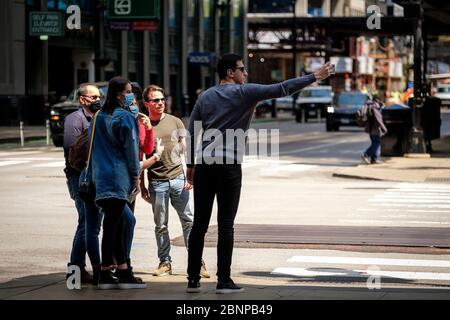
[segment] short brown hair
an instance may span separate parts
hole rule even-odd
[[[143,94],[143,100],[147,102],[149,101],[148,96],[150,92],[154,91],[158,91],[165,95],[164,89],[158,86],[151,84],[144,89]]]

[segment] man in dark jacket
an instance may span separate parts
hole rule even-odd
[[[378,99],[374,98],[373,100],[367,100],[369,118],[365,127],[365,132],[369,134],[371,142],[371,145],[367,149],[361,156],[364,163],[369,164],[378,164],[382,163],[380,159],[381,149],[381,137],[387,133],[387,129],[383,121],[381,112],[382,104]]]
[[[66,164],[64,171],[66,175],[70,197],[74,200],[78,215],[78,225],[74,236],[69,265],[75,265],[79,267],[81,272],[81,283],[91,283],[93,279],[85,269],[86,243],[86,210],[84,201],[79,197],[78,188],[78,184],[80,172],[69,165],[68,158],[70,146],[74,144],[83,131],[88,128],[94,113],[99,109],[100,91],[95,85],[83,85],[78,89],[79,103],[80,107],[77,111],[73,112],[66,117],[64,123],[64,155]],[[97,208],[93,207],[97,214],[93,216],[98,216]],[[96,254],[98,261],[100,259],[99,254]],[[100,264],[100,261],[92,263],[95,264]],[[97,233],[97,244],[98,242],[98,231]],[[96,259],[91,257],[92,261]]]

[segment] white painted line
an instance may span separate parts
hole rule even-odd
[[[56,161],[58,162],[53,162],[36,165],[33,165],[33,167],[63,167],[65,166],[65,162],[63,161]]]
[[[46,157],[31,158],[25,157],[27,158],[5,158],[0,160],[4,161],[2,160],[11,161],[45,161],[60,160],[60,158],[52,158]]]
[[[369,199],[369,202],[384,202],[403,203],[450,203],[450,200],[427,199],[401,199],[383,198],[376,198],[372,199]]]
[[[272,166],[275,167],[275,170],[282,171],[305,171],[313,169],[319,167],[315,165],[307,165],[293,164],[289,164],[291,165],[276,166]]]
[[[293,256],[286,261],[290,262],[313,263],[338,264],[354,264],[358,265],[397,266],[404,266],[427,267],[443,267],[450,268],[450,261],[446,260],[433,260],[411,259],[400,259],[378,258],[361,258],[355,257],[317,256]]]
[[[42,151],[20,151],[18,152],[0,152],[0,157],[15,156],[20,155],[24,155],[35,154],[42,153]]]
[[[418,210],[410,209],[391,209],[386,208],[382,209],[383,212],[410,212],[415,213],[413,212],[422,213],[450,213],[450,210],[424,210],[416,209]],[[358,208],[357,211],[377,212],[380,212],[381,210],[380,209],[370,208]]]
[[[415,208],[424,208],[443,209],[450,209],[450,205],[430,204],[413,204],[413,205],[394,203],[374,203],[370,205],[372,205],[376,206],[391,207],[396,207]]]
[[[27,163],[30,161],[0,161],[0,167],[5,166],[20,164]]]
[[[388,189],[385,191],[392,192],[411,192],[430,193],[434,193],[438,192],[443,193],[450,193],[450,190],[442,189]]]
[[[394,199],[431,199],[429,200],[436,199],[441,199],[443,200],[450,199],[450,196],[448,195],[436,195],[432,194],[426,195],[419,195],[415,196],[405,195],[397,195],[387,194],[384,194],[380,195],[375,195],[374,198]]]
[[[418,183],[414,184],[408,183],[402,183],[398,185],[397,186],[397,187],[404,188],[424,188],[441,189],[445,189],[450,190],[450,186],[445,184],[436,184]]]
[[[450,192],[447,193],[443,192],[386,192],[383,194],[388,195],[393,195],[404,196],[402,195],[409,196],[426,196],[430,195],[430,196],[434,195],[441,196],[445,196],[449,197],[450,196]]]
[[[243,170],[244,169],[257,166],[262,165],[258,163],[243,163],[242,166]]]
[[[386,277],[410,280],[433,280],[450,281],[450,273],[421,272],[386,271],[370,270],[372,269],[364,270],[343,270],[340,272],[334,269],[327,269],[325,268],[321,271],[316,269],[312,271],[305,268],[275,268],[271,273],[272,274],[291,275],[301,277],[317,277],[321,276],[346,277],[362,277],[375,276]]]
[[[450,225],[450,222],[428,221],[422,220],[424,221],[412,220],[395,220],[397,221],[391,220],[372,220],[366,219],[368,220],[362,219],[342,219],[338,222],[347,223],[369,224],[371,223],[380,224],[393,224],[397,225],[402,224],[418,224],[422,225],[426,224],[441,225]]]

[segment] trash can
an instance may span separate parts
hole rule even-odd
[[[430,96],[426,97],[423,105],[420,109],[421,115],[421,125],[427,150],[427,154],[432,152],[431,144],[431,140],[438,139],[440,138],[441,117],[440,113],[441,103],[441,99],[435,97]]]
[[[403,104],[395,104],[388,107],[384,107],[382,110],[383,121],[387,128],[388,132],[381,140],[381,156],[403,156],[403,154],[408,152],[409,148],[409,134],[412,127],[412,108]]]

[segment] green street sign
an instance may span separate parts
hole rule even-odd
[[[29,36],[39,36],[43,35],[52,36],[63,36],[65,27],[63,14],[59,12],[54,12],[37,11],[29,13]]]
[[[107,19],[141,20],[159,19],[160,13],[160,0],[107,0]]]

